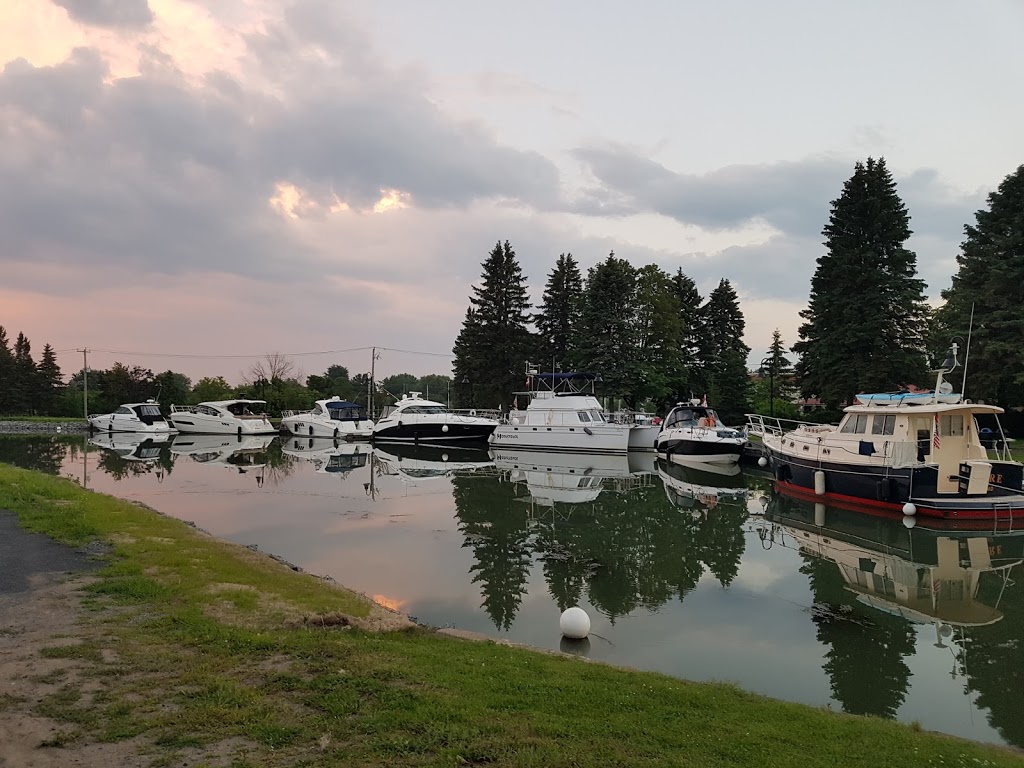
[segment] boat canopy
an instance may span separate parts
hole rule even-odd
[[[324,403],[327,409],[332,410],[355,409],[363,408],[356,403],[348,401],[332,400]]]

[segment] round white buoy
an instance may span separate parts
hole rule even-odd
[[[903,516],[903,525],[908,529],[913,529],[916,525],[916,517],[909,515]]]
[[[912,516],[916,514],[917,510],[916,506],[912,502],[908,502],[903,505],[902,510],[904,514],[908,516]]]
[[[766,457],[763,456],[758,459],[758,465],[763,468],[767,466],[768,465],[768,461]]]
[[[442,432],[447,433],[449,430],[449,428],[447,424],[446,424],[442,426]]]
[[[583,609],[574,606],[567,609],[561,614],[559,623],[561,632],[564,637],[572,639],[582,639],[588,636],[591,626],[591,622],[589,616]]]

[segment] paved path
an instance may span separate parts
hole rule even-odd
[[[16,515],[6,510],[0,510],[0,599],[29,592],[35,577],[46,575],[52,577],[60,574],[79,573],[94,570],[102,565],[100,561],[89,560],[86,555],[41,534],[26,532],[19,526]]]

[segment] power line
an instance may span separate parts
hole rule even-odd
[[[106,349],[102,348],[90,348],[89,351],[95,353],[113,354],[137,357],[159,357],[201,359],[252,359],[263,358],[269,353],[249,354],[232,354],[218,355],[212,354],[147,352]],[[349,353],[353,352],[370,351],[374,347],[368,346],[351,348],[316,351],[277,353],[285,357],[299,357]],[[441,353],[381,347],[375,349],[399,353],[427,356],[452,358],[455,354],[447,353]],[[79,352],[81,348],[54,350],[55,353],[62,352]]]

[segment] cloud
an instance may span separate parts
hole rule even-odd
[[[71,18],[84,24],[101,27],[122,28],[140,28],[151,24],[154,18],[147,0],[51,0],[54,4],[65,9]]]

